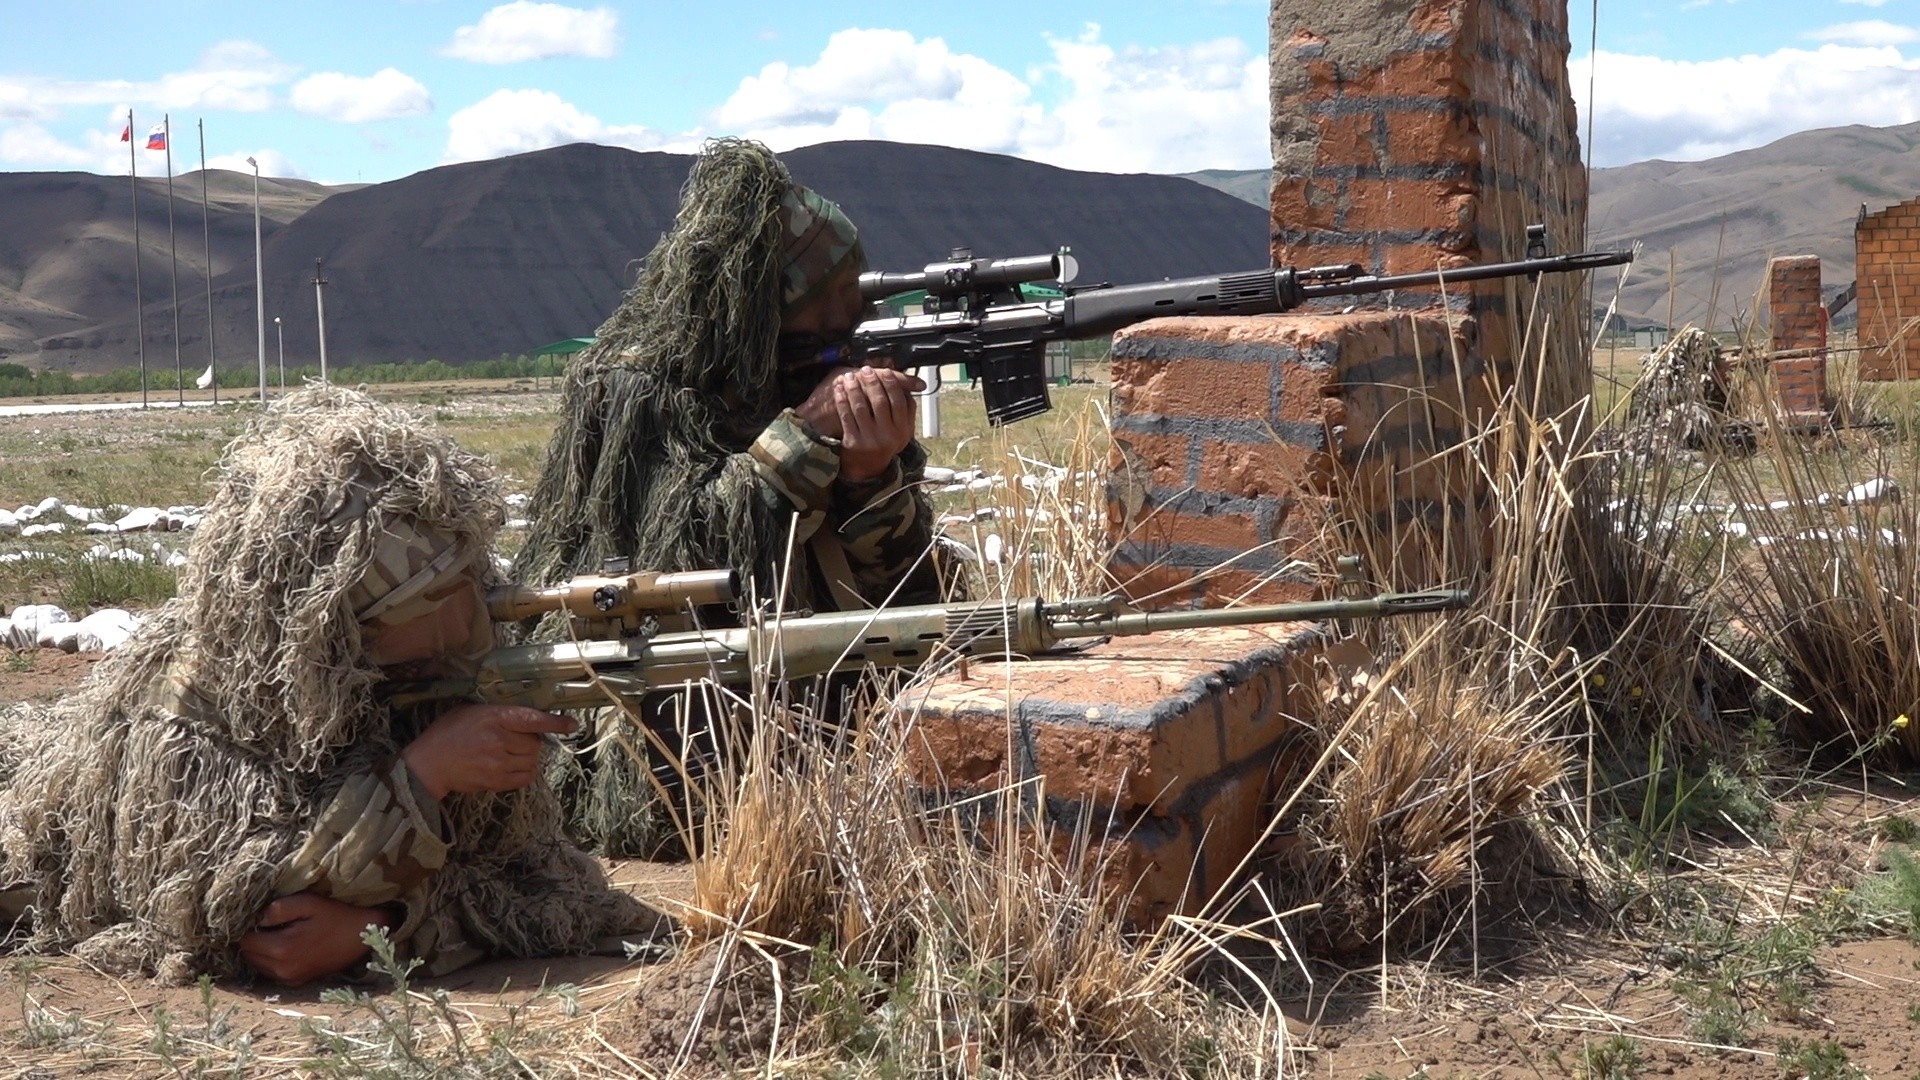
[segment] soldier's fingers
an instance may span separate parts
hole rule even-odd
[[[890,385],[890,380],[883,380],[881,371],[871,368],[861,369],[859,380],[860,392],[871,415],[877,418],[889,416],[892,411],[892,400],[896,392],[902,401],[906,400],[905,393]]]
[[[912,373],[886,368],[873,368],[881,379],[890,386],[900,386],[910,393],[917,393],[926,389],[925,381]]]
[[[504,731],[531,734],[570,734],[578,728],[577,722],[571,718],[524,707],[515,707],[500,714],[497,723]]]
[[[844,379],[837,389],[836,403],[840,406],[840,413],[844,429],[843,438],[849,445],[859,448],[871,440],[876,423],[874,404],[862,384],[863,380],[858,375],[850,375]]]

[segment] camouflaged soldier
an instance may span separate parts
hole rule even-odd
[[[932,516],[921,488],[925,454],[912,438],[918,378],[900,371],[849,365],[844,347],[864,313],[857,282],[866,260],[854,226],[836,205],[794,182],[773,153],[752,141],[718,140],[708,145],[692,167],[674,224],[649,255],[643,276],[569,372],[554,440],[531,504],[532,530],[512,569],[514,579],[540,585],[599,570],[608,558],[627,558],[634,568],[673,571],[732,568],[769,609],[826,611],[937,601],[942,587],[931,560]],[[648,837],[630,832],[651,793],[630,762],[587,762],[588,778],[570,789],[577,837],[607,851],[645,852]],[[657,706],[647,711],[655,730],[705,723],[697,717],[665,721]],[[711,626],[733,618],[725,609],[700,613]],[[594,739],[613,758],[625,752],[608,740]]]
[[[251,969],[295,984],[342,971],[365,957],[364,928],[378,924],[432,975],[485,956],[578,953],[656,921],[562,836],[560,810],[540,771],[544,736],[573,730],[572,720],[527,709],[477,705],[392,711],[377,696],[383,679],[458,673],[495,644],[481,586],[492,574],[489,544],[503,513],[492,469],[402,413],[345,390],[317,389],[292,396],[229,449],[175,598],[48,716],[7,733],[17,771],[0,795],[0,883],[27,906],[28,948],[71,951],[111,973],[149,972],[171,983]]]

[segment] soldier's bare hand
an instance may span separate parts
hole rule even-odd
[[[386,909],[357,907],[306,891],[277,899],[267,906],[256,929],[242,936],[238,943],[243,957],[256,971],[283,984],[295,986],[340,972],[365,957],[369,950],[361,936],[369,924],[391,928],[392,917]]]
[[[841,477],[851,481],[866,481],[882,474],[913,437],[916,410],[911,394],[925,389],[925,382],[911,374],[887,368],[864,367],[844,373],[833,381],[834,404],[842,426]]]
[[[401,751],[406,765],[437,800],[450,792],[516,791],[530,785],[538,774],[545,734],[569,734],[578,727],[575,721],[566,717],[520,706],[466,704],[449,709]]]
[[[806,399],[799,405],[794,407],[795,414],[809,425],[817,434],[830,438],[841,438],[843,433],[842,422],[836,406],[836,387],[840,377],[852,373],[853,369],[846,367],[835,367],[828,370]]]

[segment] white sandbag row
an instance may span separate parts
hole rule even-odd
[[[77,621],[57,605],[21,605],[0,622],[0,644],[13,649],[55,648],[67,652],[105,652],[117,647],[126,641],[139,626],[140,620],[128,611],[116,608],[100,609]]]
[[[0,533],[17,532],[23,537],[65,533],[77,526],[91,533],[110,533],[189,530],[196,527],[204,517],[202,508],[196,506],[142,507],[133,509],[108,522],[104,510],[65,504],[60,498],[50,496],[37,504],[12,510],[0,509]]]
[[[80,556],[82,560],[90,562],[115,561],[150,563],[172,569],[182,567],[187,560],[184,552],[174,550],[155,540],[146,551],[98,542]],[[65,557],[59,553],[34,549],[20,549],[0,553],[0,564],[40,561],[56,561]]]

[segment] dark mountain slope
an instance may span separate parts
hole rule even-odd
[[[559,338],[592,333],[617,304],[642,258],[671,219],[690,157],[579,144],[490,161],[448,166],[331,196],[273,235],[265,249],[267,314],[284,316],[288,363],[311,363],[317,356],[313,260],[325,260],[329,362],[340,364],[436,358],[458,362],[522,352]],[[1083,282],[1139,280],[1259,267],[1267,262],[1266,215],[1256,207],[1180,178],[1081,173],[990,154],[880,141],[813,146],[784,155],[797,177],[841,202],[859,224],[874,266],[913,269],[966,244],[982,255],[1035,254],[1069,243],[1081,261]],[[252,266],[248,258],[223,266],[216,237],[218,353],[232,362],[249,363],[254,351]],[[131,319],[108,306],[100,323],[65,335],[77,347],[43,352],[47,360],[91,371],[133,362]],[[201,296],[199,305],[183,304],[182,324],[189,357],[204,356],[204,296],[185,289],[182,296]],[[149,363],[155,354],[155,326],[149,318]],[[160,264],[164,282],[164,212]]]

